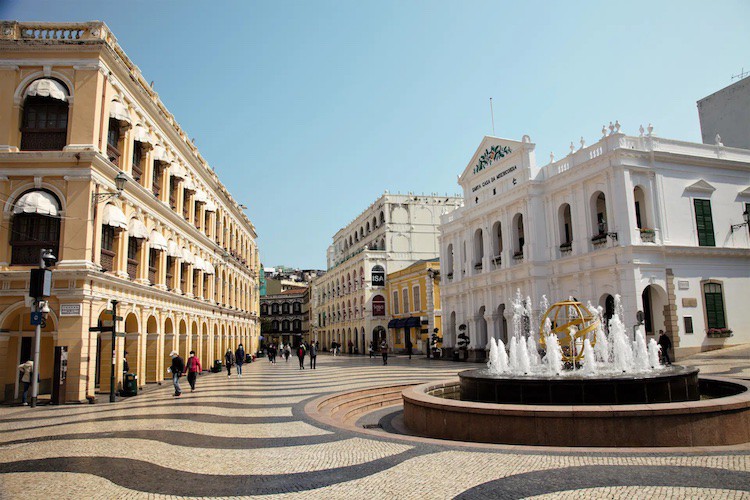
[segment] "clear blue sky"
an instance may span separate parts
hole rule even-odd
[[[638,125],[652,122],[658,135],[700,142],[696,101],[731,83],[730,76],[750,67],[750,1],[578,1],[574,2],[396,1],[170,1],[0,0],[0,17],[7,19],[57,21],[104,20],[148,81],[154,80],[157,92],[237,199],[249,206],[248,215],[257,227],[263,264],[325,268],[325,252],[334,233],[349,222],[384,191],[457,193],[457,179],[484,135],[491,133],[488,97],[494,97],[496,135],[517,140],[527,133],[537,145],[537,160],[546,162],[550,151],[564,156],[571,141],[595,141],[603,124],[619,118],[625,133],[637,134]]]

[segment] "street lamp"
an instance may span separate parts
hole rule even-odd
[[[124,173],[125,172],[120,171],[115,177],[114,179],[116,191],[112,192],[92,193],[92,202],[100,202],[108,199],[120,197],[128,178]]]
[[[35,407],[37,403],[38,395],[39,365],[41,329],[44,318],[44,314],[49,313],[49,305],[45,299],[51,295],[52,271],[46,268],[52,266],[56,263],[57,259],[53,254],[51,249],[41,249],[40,256],[39,269],[31,269],[29,296],[34,299],[35,310],[31,314],[31,323],[35,326],[34,349],[32,376],[32,392],[30,406]]]
[[[743,223],[731,225],[731,229],[730,232],[732,233],[736,230],[744,226],[748,226],[750,223],[750,213],[748,209],[746,209],[742,214],[744,221]]]

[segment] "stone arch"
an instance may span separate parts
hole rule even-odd
[[[142,386],[145,380],[145,374],[141,372],[141,367],[145,354],[145,350],[139,317],[135,310],[131,310],[125,317],[124,321],[125,343],[125,353],[123,354],[127,359],[130,373],[135,373],[138,377],[139,386]]]
[[[641,293],[641,309],[644,314],[644,329],[647,335],[652,335],[657,334],[660,329],[664,330],[671,336],[673,332],[668,328],[665,310],[669,305],[667,293],[660,285],[654,284],[650,284],[645,287]],[[672,338],[673,346],[676,339]]]
[[[158,382],[159,368],[158,364],[160,350],[163,350],[163,336],[159,334],[158,323],[157,319],[154,315],[150,315],[146,322],[146,383]]]
[[[166,368],[171,365],[171,360],[170,353],[174,350],[176,350],[178,338],[175,334],[174,327],[174,319],[170,316],[164,319],[163,333],[163,355],[162,357],[164,362],[161,379],[166,380],[171,379],[170,374],[166,374]]]
[[[64,74],[56,71],[52,71],[47,74],[43,71],[38,71],[30,74],[21,80],[14,93],[14,104],[17,106],[21,106],[23,99],[23,95],[26,90],[34,81],[46,78],[49,78],[57,80],[65,86],[68,93],[67,101],[71,106],[74,102],[74,86],[72,81]]]
[[[202,345],[201,346],[201,363],[204,369],[210,366],[210,353],[211,340],[209,336],[208,324],[204,321],[201,328]]]

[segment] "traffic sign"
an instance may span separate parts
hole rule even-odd
[[[32,325],[41,325],[42,323],[42,313],[40,312],[31,312],[30,319],[31,326]]]

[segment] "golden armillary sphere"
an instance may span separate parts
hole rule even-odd
[[[567,362],[579,362],[583,357],[582,343],[588,334],[595,331],[599,325],[599,320],[588,308],[579,302],[570,300],[558,302],[552,305],[542,317],[539,330],[540,344],[545,347],[545,335],[544,326],[548,317],[552,326],[551,333],[557,334],[563,349],[563,360]],[[575,328],[576,331],[572,339],[570,335],[570,328]],[[592,337],[591,341],[592,347],[595,343],[596,339]],[[565,348],[566,344],[568,346],[567,353]]]

